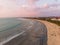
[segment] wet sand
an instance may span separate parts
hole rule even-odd
[[[36,20],[31,20],[33,21],[34,21],[34,22],[31,28],[29,29],[27,30],[29,31],[27,31],[29,35],[28,38],[29,39],[27,39],[19,45],[47,45],[47,30],[46,26],[42,23]]]

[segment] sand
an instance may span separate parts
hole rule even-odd
[[[60,26],[56,25],[56,24],[45,21],[39,20],[41,22],[45,24],[47,28],[48,34],[47,32],[48,38],[48,42],[47,40],[48,45],[60,45]]]

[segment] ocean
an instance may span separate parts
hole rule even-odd
[[[23,20],[19,20],[16,18],[0,18],[0,42],[5,40],[11,37],[11,36],[15,36],[14,35],[19,33],[23,31],[21,30],[20,29],[21,21]]]

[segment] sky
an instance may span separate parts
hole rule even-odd
[[[0,18],[3,17],[42,17],[55,16],[60,16],[60,0],[0,0]]]

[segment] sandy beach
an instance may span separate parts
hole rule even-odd
[[[60,26],[56,25],[56,24],[45,21],[39,20],[41,22],[45,24],[47,28],[48,34],[47,32],[48,36],[48,42],[47,40],[48,45],[60,45]]]

